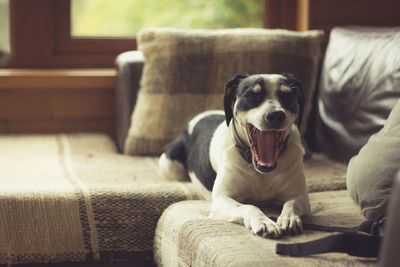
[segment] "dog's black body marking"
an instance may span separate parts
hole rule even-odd
[[[257,78],[253,79],[249,79],[243,82],[243,85],[238,88],[237,97],[236,96],[238,102],[237,107],[237,111],[247,111],[256,107],[260,105],[263,101],[266,95],[266,86],[264,80],[261,78]],[[255,86],[253,85],[256,84],[260,85],[261,89],[258,93],[256,93],[251,89]]]
[[[186,141],[188,138],[188,134],[187,129],[184,129],[176,139],[169,143],[165,146],[164,151],[168,158],[172,160],[178,161],[183,164],[183,166],[187,169],[186,145]]]
[[[194,127],[192,133],[189,134],[187,128],[172,142],[167,145],[164,151],[168,158],[181,162],[189,173],[193,172],[201,183],[209,190],[212,191],[214,183],[216,177],[216,173],[211,165],[209,154],[210,144],[214,133],[216,129],[225,119],[225,115],[211,114],[199,120]]]
[[[192,134],[188,136],[187,156],[188,168],[188,172],[193,172],[199,180],[208,190],[212,191],[212,190],[216,176],[216,172],[214,170],[211,165],[209,154],[210,144],[214,133],[217,127],[225,120],[225,116],[216,114],[212,114],[203,118],[194,126]]]
[[[282,74],[287,78],[281,82],[291,89],[287,92],[278,91],[278,97],[284,108],[294,113],[298,114],[296,124],[300,128],[302,120],[303,111],[304,105],[304,94],[302,85],[300,81],[295,78],[292,74]]]

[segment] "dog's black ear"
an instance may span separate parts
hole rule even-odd
[[[302,83],[292,74],[288,73],[284,73],[283,76],[285,76],[287,85],[292,89],[294,89],[296,93],[297,100],[299,108],[299,111],[298,111],[296,123],[299,129],[301,125],[302,121],[303,112],[304,106],[304,93]]]
[[[247,74],[238,74],[230,80],[225,84],[224,103],[224,107],[226,122],[228,126],[230,122],[233,117],[233,107],[236,100],[236,90],[238,86],[238,85],[242,79],[249,77],[249,75]]]

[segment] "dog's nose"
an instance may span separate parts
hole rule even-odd
[[[286,115],[285,114],[283,111],[277,110],[278,111],[273,111],[268,113],[266,117],[268,121],[272,126],[277,127],[281,126],[284,120]]]

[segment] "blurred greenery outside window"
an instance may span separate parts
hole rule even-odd
[[[79,37],[134,37],[137,32],[143,28],[150,27],[202,28],[216,29],[221,28],[252,27],[263,28],[264,18],[264,0],[100,0],[71,0],[72,8],[71,6],[72,36]]]
[[[10,33],[9,26],[9,0],[0,0],[0,56],[5,53],[9,53],[10,51],[10,40],[9,31]]]

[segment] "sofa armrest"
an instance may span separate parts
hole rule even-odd
[[[131,114],[133,110],[139,88],[140,80],[144,63],[144,58],[142,52],[138,51],[129,51],[121,54],[117,57],[116,62],[118,72],[116,92],[115,96],[116,134],[116,142],[119,150],[123,151],[124,144],[131,122]]]
[[[399,262],[398,256],[398,252],[400,245],[400,233],[398,229],[400,222],[400,214],[399,210],[400,202],[400,169],[395,180],[393,189],[389,205],[385,226],[383,243],[381,247],[380,258],[380,265],[378,266],[384,267],[397,266]]]

